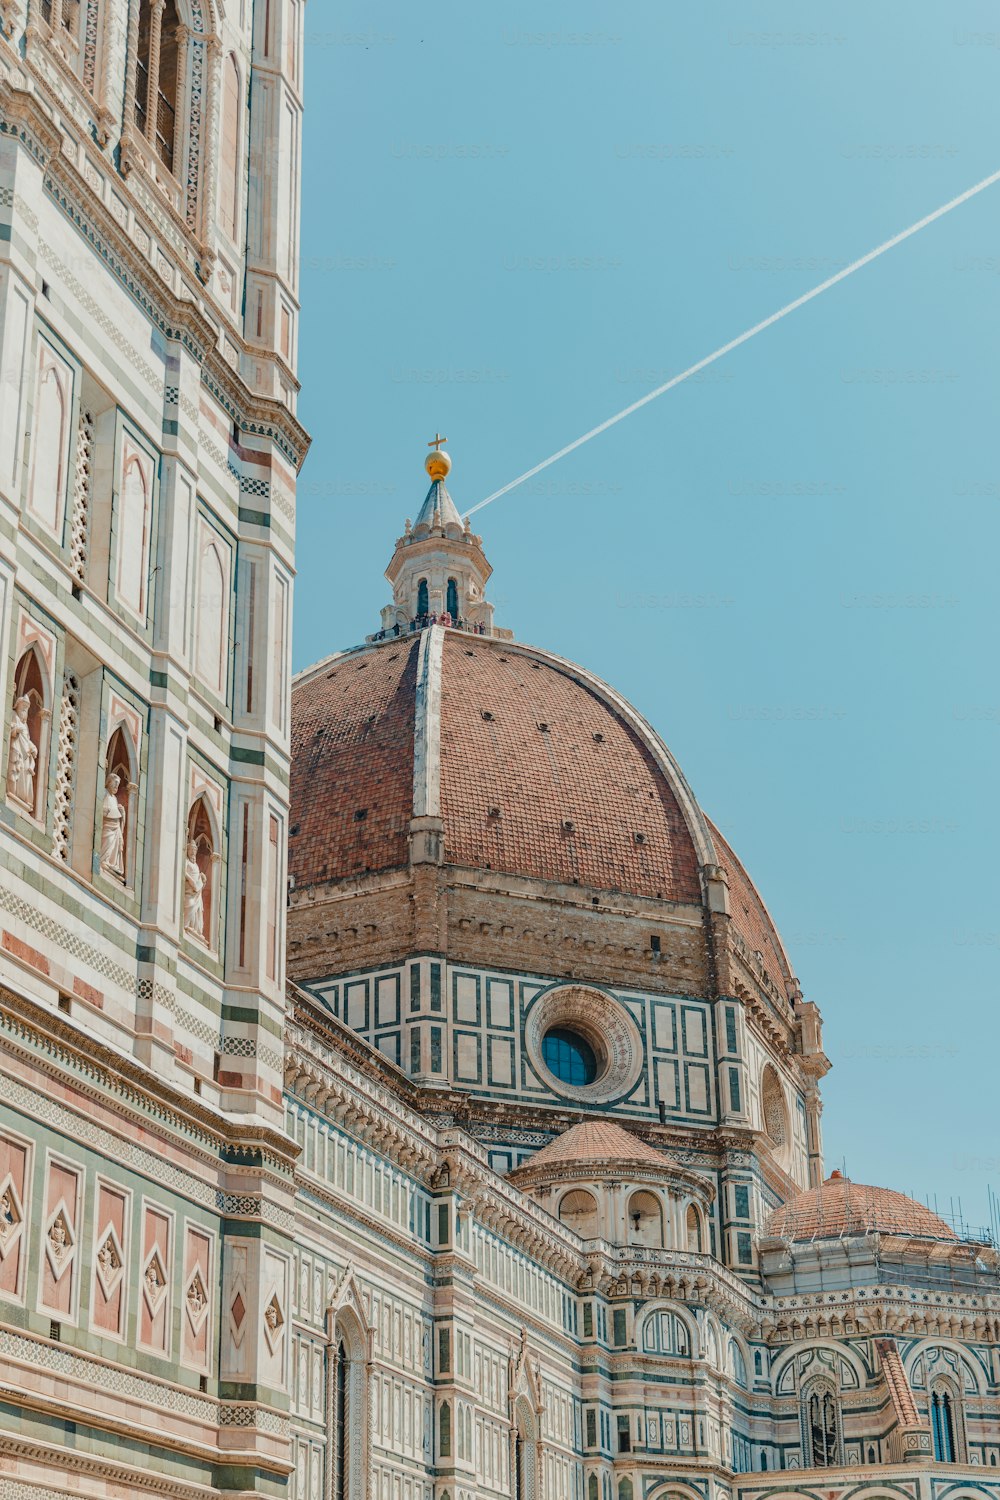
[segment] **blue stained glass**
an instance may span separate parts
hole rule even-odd
[[[573,1031],[563,1028],[553,1028],[544,1037],[542,1047],[544,1061],[550,1072],[564,1083],[572,1086],[583,1087],[593,1082],[597,1076],[597,1059],[593,1050],[585,1038]]]

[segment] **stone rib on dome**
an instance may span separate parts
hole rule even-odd
[[[570,1128],[550,1142],[514,1171],[534,1171],[538,1168],[581,1165],[592,1162],[596,1164],[608,1161],[638,1163],[664,1169],[669,1165],[663,1154],[614,1122],[605,1120],[588,1120]]]
[[[571,664],[501,640],[436,626],[336,656],[299,676],[293,689],[290,870],[297,889],[408,866],[415,781],[434,790],[418,814],[442,817],[445,863],[526,878],[689,904],[701,902],[700,859],[687,819],[693,816],[711,855],[707,826],[679,775],[676,789],[638,723],[631,723]],[[418,684],[418,655],[423,638],[435,643],[423,651],[430,670],[440,672],[439,686]],[[679,796],[694,810],[685,814]]]
[[[741,862],[714,823],[708,819],[719,860],[729,881],[731,914],[734,927],[752,953],[762,954],[763,966],[778,991],[785,991],[794,976],[775,926],[753,883]]]
[[[819,1186],[797,1195],[773,1212],[765,1226],[764,1237],[797,1241],[864,1236],[876,1233],[913,1236],[926,1239],[955,1241],[958,1237],[945,1221],[919,1202],[895,1190],[855,1183],[836,1171]]]

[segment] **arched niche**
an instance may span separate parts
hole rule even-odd
[[[207,798],[203,795],[196,798],[190,809],[187,822],[187,836],[184,867],[184,926],[187,933],[213,950],[216,945],[218,900],[218,883],[220,863],[219,835]]]
[[[40,821],[44,818],[45,790],[47,778],[48,735],[51,716],[50,694],[46,666],[37,645],[33,643],[23,652],[16,665],[8,733],[6,787],[7,799],[27,815]]]
[[[627,1226],[629,1243],[650,1248],[662,1248],[664,1243],[664,1224],[662,1203],[656,1194],[647,1190],[637,1190],[630,1195],[627,1207]]]
[[[134,885],[135,810],[138,776],[136,750],[124,726],[119,724],[109,739],[105,759],[104,793],[99,841],[99,866],[102,874],[126,887]]]
[[[589,1239],[599,1236],[599,1217],[597,1200],[592,1193],[582,1188],[573,1188],[564,1194],[558,1204],[558,1215],[561,1221],[583,1239]]]
[[[705,1253],[705,1231],[703,1214],[699,1206],[693,1203],[689,1203],[685,1213],[685,1241],[686,1249],[692,1253]]]

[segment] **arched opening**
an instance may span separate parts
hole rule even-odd
[[[599,1233],[598,1208],[595,1197],[588,1191],[581,1189],[573,1189],[566,1193],[559,1202],[558,1213],[560,1220],[583,1239],[595,1238]]]
[[[537,1500],[537,1436],[535,1414],[530,1403],[525,1396],[520,1396],[516,1402],[514,1412],[514,1428],[511,1458],[512,1468],[512,1500]]]
[[[651,1248],[663,1248],[663,1217],[661,1203],[655,1195],[648,1191],[639,1191],[632,1194],[628,1204],[628,1237],[630,1243]]]
[[[100,865],[101,872],[124,885],[130,884],[130,849],[132,829],[131,811],[134,788],[131,747],[123,728],[118,727],[110,739],[106,756],[105,794],[102,806]]]
[[[702,1220],[700,1212],[695,1204],[690,1204],[686,1210],[685,1223],[686,1245],[687,1250],[692,1253],[703,1253],[704,1247],[704,1240]]]
[[[833,1385],[826,1381],[818,1381],[807,1386],[803,1394],[804,1444],[804,1462],[813,1467],[830,1467],[839,1464],[840,1440],[840,1429],[837,1397]]]
[[[666,1309],[652,1312],[643,1323],[642,1338],[643,1352],[663,1355],[689,1357],[691,1352],[691,1344],[687,1325],[672,1311]]]
[[[347,1459],[349,1427],[348,1422],[348,1359],[346,1347],[341,1339],[337,1346],[334,1402],[335,1408],[335,1449],[334,1492],[335,1500],[347,1500]]]
[[[618,1500],[633,1500],[634,1494],[633,1485],[630,1478],[625,1477],[620,1480],[618,1488]]]
[[[748,1384],[746,1362],[741,1348],[735,1339],[731,1338],[729,1345],[730,1360],[734,1381],[741,1389],[746,1389]]]
[[[958,1455],[959,1446],[958,1435],[957,1399],[954,1389],[947,1380],[939,1379],[933,1383],[930,1397],[932,1434],[935,1460],[944,1463],[959,1462]]]
[[[326,1347],[327,1372],[328,1492],[334,1500],[362,1500],[366,1493],[365,1475],[368,1434],[367,1422],[368,1406],[365,1337],[352,1312],[343,1311],[334,1318],[331,1313],[330,1339]]]
[[[183,44],[180,23],[174,0],[140,0],[136,69],[136,122],[141,132],[169,171],[173,172],[177,133],[177,115],[180,48]]]
[[[231,240],[236,241],[236,225],[239,197],[239,155],[241,82],[235,55],[231,52],[224,61],[222,83],[222,127],[221,131],[219,213],[221,227]]]
[[[184,927],[186,932],[212,949],[214,945],[216,899],[215,878],[218,863],[214,826],[204,797],[199,797],[190,809],[187,827],[187,839],[184,870]]]
[[[599,1485],[596,1473],[591,1473],[588,1479],[588,1491],[587,1489],[588,1500],[599,1500]]]
[[[45,779],[45,730],[48,716],[44,676],[38,652],[31,646],[21,657],[15,670],[14,691],[9,734],[6,787],[8,799],[34,818],[40,816],[39,810],[44,804],[42,789]]]
[[[416,613],[419,620],[423,620],[429,613],[429,597],[428,582],[426,578],[422,578],[418,580]]]
[[[447,583],[446,600],[446,609],[453,621],[457,621],[459,614],[459,602],[457,581],[453,577],[448,579]]]
[[[788,1137],[788,1123],[787,1108],[783,1089],[775,1069],[771,1064],[767,1064],[763,1070],[761,1082],[761,1104],[763,1127],[766,1135],[772,1146],[779,1150],[786,1145]]]

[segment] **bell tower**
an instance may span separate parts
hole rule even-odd
[[[442,623],[483,635],[510,634],[495,629],[493,605],[485,597],[485,587],[492,573],[479,536],[472,533],[467,516],[464,523],[445,483],[452,466],[451,459],[441,446],[448,440],[437,433],[424,465],[431,482],[414,524],[408,519],[385,574],[393,588],[393,602],[382,609],[382,629],[378,638],[420,629],[431,623]]]

